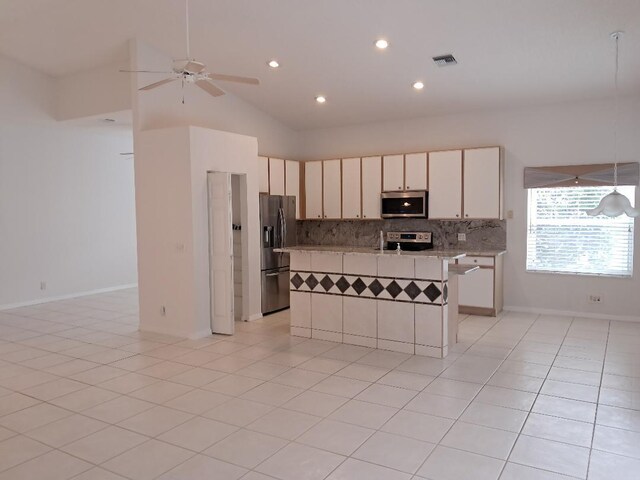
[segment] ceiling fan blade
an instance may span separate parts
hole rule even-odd
[[[208,77],[215,80],[227,81],[232,82],[248,84],[253,85],[259,85],[259,80],[255,78],[239,76],[232,75],[228,75],[213,73],[209,73]]]
[[[139,90],[149,90],[157,87],[177,80],[177,78],[168,78],[163,80],[162,80],[145,86],[140,88]]]
[[[160,71],[140,70],[130,70],[120,69],[119,72],[126,73],[153,73],[172,74],[176,72],[168,71]]]
[[[195,82],[197,86],[204,90],[212,96],[217,97],[225,94],[225,92],[207,80],[199,80]]]
[[[205,66],[203,63],[189,60],[183,68],[183,70],[189,72],[194,73],[198,73],[202,72],[205,68]]]

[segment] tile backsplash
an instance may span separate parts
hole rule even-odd
[[[338,245],[372,247],[378,246],[380,230],[385,231],[428,231],[433,233],[434,248],[502,249],[506,249],[506,220],[496,220],[448,221],[440,220],[418,219],[387,219],[383,220],[297,220],[297,240],[300,245]],[[458,242],[457,233],[466,233],[466,242]]]

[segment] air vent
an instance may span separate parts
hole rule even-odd
[[[457,61],[453,55],[449,54],[445,55],[433,57],[433,60],[435,64],[441,67],[446,66],[453,65],[457,64]]]

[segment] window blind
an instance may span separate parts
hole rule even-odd
[[[633,219],[624,215],[614,218],[604,216],[590,217],[583,211],[597,206],[601,198],[613,190],[610,186],[538,188],[528,190],[527,271],[534,271],[617,276],[628,277],[632,275],[634,226]],[[633,206],[635,197],[635,186],[620,186],[617,191],[629,197]]]

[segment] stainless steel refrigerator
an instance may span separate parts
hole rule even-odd
[[[290,266],[288,253],[274,253],[274,248],[293,246],[296,242],[296,227],[295,223],[296,205],[296,200],[294,196],[260,195],[261,244],[262,242],[261,263],[262,313],[265,314],[289,307],[289,276]]]

